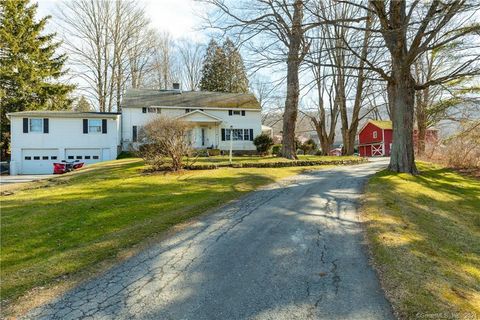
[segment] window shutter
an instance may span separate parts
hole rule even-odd
[[[254,140],[253,135],[253,129],[250,129],[250,141],[253,141]]]
[[[145,107],[142,108],[142,113],[146,113],[147,112],[147,108]]]
[[[28,118],[23,118],[23,133],[28,133]]]
[[[245,111],[243,109],[241,112],[242,117],[243,116],[245,116]]]
[[[102,119],[102,134],[107,134],[107,119]]]
[[[137,126],[133,126],[132,129],[133,129],[132,136],[132,140],[133,142],[137,142]]]
[[[186,110],[185,108],[185,113],[189,113],[190,111],[190,109],[188,107]]]
[[[227,111],[229,112],[229,116],[232,116],[233,113],[232,110]]]
[[[45,133],[49,133],[49,120],[48,118],[44,118],[43,121],[43,132]]]
[[[88,119],[83,119],[83,132],[84,134],[88,134]]]
[[[221,137],[222,141],[225,141],[225,130],[223,127],[221,130]]]

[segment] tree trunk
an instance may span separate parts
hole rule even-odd
[[[387,87],[389,97],[389,101],[392,110],[393,128],[393,141],[389,166],[389,170],[397,172],[416,174],[418,173],[414,160],[413,126],[414,122],[414,114],[415,92],[414,86],[415,82],[408,68],[405,70],[401,68],[394,69],[392,76],[392,80],[388,82]]]
[[[299,68],[301,60],[300,55],[301,43],[303,36],[302,22],[303,18],[303,1],[299,0],[296,0],[294,4],[294,11],[291,32],[287,62],[287,93],[285,105],[285,110],[283,118],[282,149],[281,153],[283,157],[290,159],[297,159],[295,141],[295,131],[298,109],[299,95],[300,91],[299,86]]]

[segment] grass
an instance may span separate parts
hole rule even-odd
[[[419,163],[420,175],[414,176],[383,171],[372,178],[367,188],[363,210],[367,233],[375,265],[378,269],[386,292],[400,318],[409,319],[421,318],[436,319],[475,319],[480,316],[480,180],[462,176],[450,170],[429,163]]]
[[[83,170],[45,181],[35,182],[26,187],[12,189],[13,194],[1,198],[2,213],[1,218],[1,295],[4,306],[35,288],[52,286],[81,271],[95,270],[102,261],[118,259],[122,252],[153,237],[178,224],[262,186],[282,178],[299,173],[306,168],[299,167],[279,168],[255,168],[241,169],[223,168],[215,170],[188,171],[177,174],[167,173],[145,174],[143,160],[132,158],[95,164]]]

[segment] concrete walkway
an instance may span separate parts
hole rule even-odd
[[[348,167],[339,167],[322,171],[312,171],[255,192],[201,219],[184,230],[110,270],[101,276],[80,286],[50,304],[34,310],[25,317],[31,319],[281,319],[393,319],[392,311],[382,292],[376,274],[369,264],[356,209],[363,185],[370,175],[386,166],[386,158],[371,163]]]
[[[50,175],[46,174],[48,175],[16,175],[12,176],[8,175],[0,176],[0,184],[3,185],[18,183],[25,183],[40,180],[51,178],[55,176],[54,174]]]

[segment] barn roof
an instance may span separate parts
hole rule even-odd
[[[164,90],[150,89],[129,89],[126,93],[121,105],[127,107],[137,107],[164,106],[192,108],[206,108],[245,109],[261,109],[259,103],[253,94],[249,93],[229,93],[219,92],[197,91]]]
[[[370,123],[371,123],[381,129],[392,129],[392,122],[390,121],[372,120],[367,121]]]

